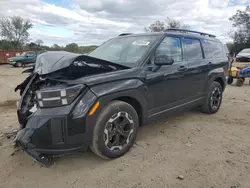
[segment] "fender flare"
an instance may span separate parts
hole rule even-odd
[[[131,102],[135,102],[140,105],[140,112],[136,109],[140,119],[140,124],[145,124],[147,121],[148,116],[147,97],[147,89],[144,84],[140,79],[131,79],[129,80],[124,80],[116,81],[111,83],[107,83],[99,85],[94,86],[90,88],[92,92],[96,95],[101,104],[101,108],[105,106],[110,102],[114,100],[121,100],[129,103]],[[134,107],[135,107],[136,104],[130,104]]]

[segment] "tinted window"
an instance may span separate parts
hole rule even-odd
[[[30,56],[34,56],[36,54],[33,52],[27,52],[27,54],[25,55]]]
[[[182,55],[181,42],[179,38],[171,37],[166,37],[159,46],[156,50],[156,55],[166,55],[173,58],[175,63],[182,60]]]
[[[201,42],[197,39],[190,39],[186,38],[184,39],[183,40],[184,56],[186,60],[198,60],[203,58],[202,51],[200,43]]]
[[[202,43],[205,55],[205,58],[218,58],[223,57],[223,48],[221,43],[219,42],[207,40],[202,40]]]

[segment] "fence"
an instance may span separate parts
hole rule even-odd
[[[14,57],[21,54],[22,53],[26,51],[24,50],[0,50],[0,64],[2,64],[7,63],[7,59],[11,57]]]

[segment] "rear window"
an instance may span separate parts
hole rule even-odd
[[[184,54],[185,59],[188,60],[199,60],[203,58],[203,57],[200,41],[197,39],[184,38],[182,42],[183,42]]]
[[[203,47],[205,55],[205,58],[209,59],[212,58],[220,58],[225,56],[227,54],[223,55],[223,48],[224,48],[222,43],[216,41],[204,40],[205,39],[201,40]]]

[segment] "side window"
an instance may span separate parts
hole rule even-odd
[[[194,39],[184,38],[183,41],[184,56],[186,60],[198,60],[203,59],[203,57],[200,41],[198,39]]]
[[[202,43],[202,45],[204,50],[205,56],[205,58],[209,59],[212,58],[220,58],[224,56],[223,53],[223,47],[221,43],[219,42],[208,40],[204,40],[203,38]]]
[[[174,62],[177,62],[182,61],[182,53],[181,42],[179,38],[173,37],[166,37],[161,43],[156,50],[155,54],[160,55],[165,55],[170,57],[174,59]]]
[[[27,52],[26,56],[27,55],[29,57],[33,57],[35,55],[34,52]]]

